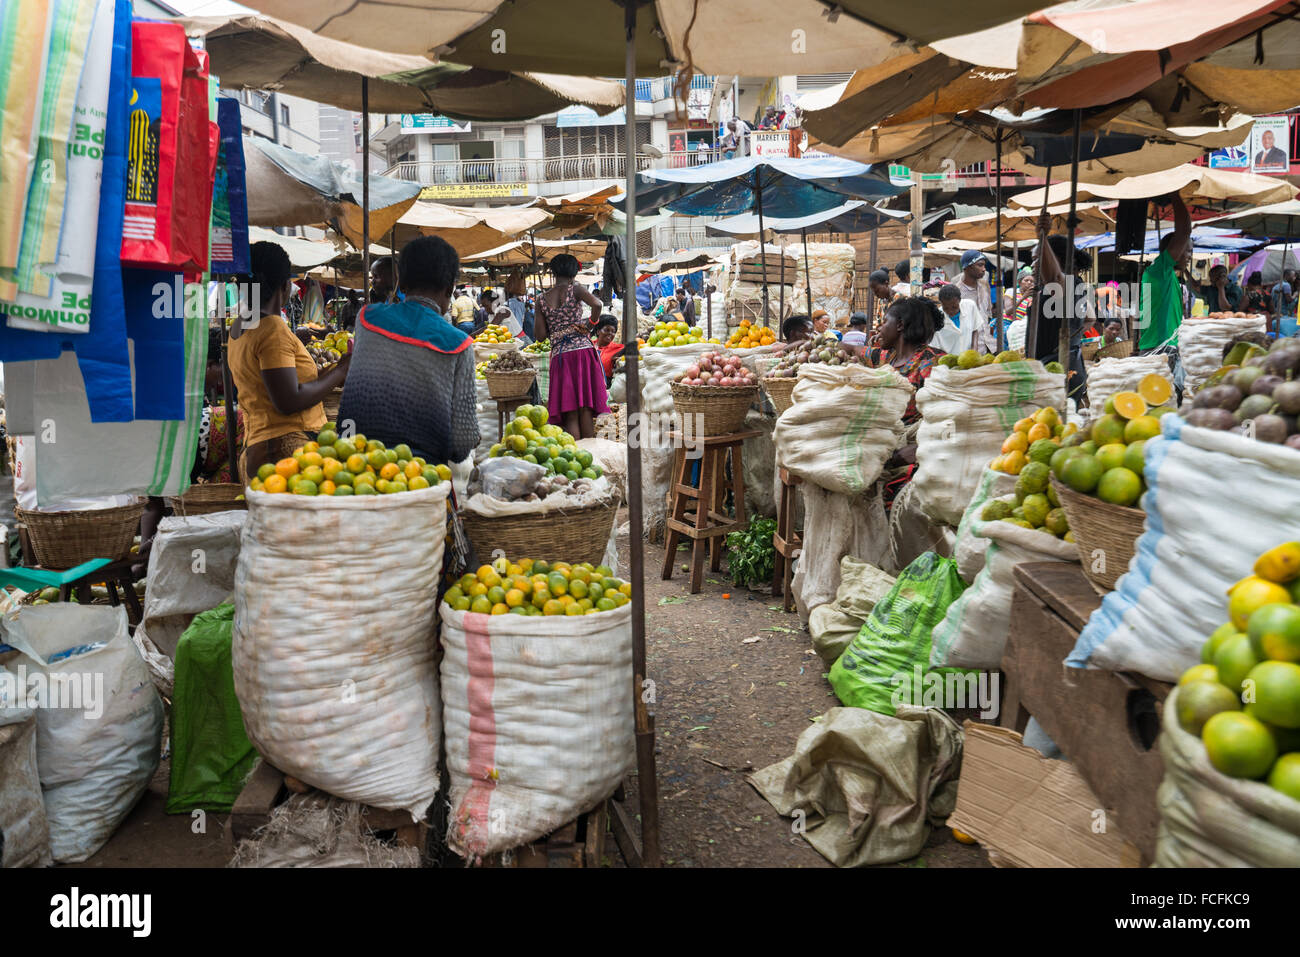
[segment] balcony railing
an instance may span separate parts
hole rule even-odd
[[[570,157],[401,162],[389,169],[386,175],[409,182],[425,185],[466,184],[521,184],[589,180],[623,179],[626,175],[625,155],[621,153],[602,153]],[[723,159],[722,151],[715,150],[697,150],[693,151],[666,152],[661,160],[638,154],[636,165],[637,171],[642,172],[654,168],[687,168]]]

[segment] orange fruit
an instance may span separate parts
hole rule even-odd
[[[326,458],[321,468],[326,479],[332,479],[340,471],[344,470],[343,463],[335,458]]]
[[[1015,451],[1020,451],[1024,452],[1028,449],[1029,441],[1025,432],[1014,431],[1004,440],[1000,451],[1005,454]]]
[[[1257,576],[1250,576],[1230,587],[1228,608],[1231,621],[1241,631],[1246,631],[1251,615],[1264,605],[1290,602],[1290,593],[1282,586]]]
[[[542,609],[543,615],[550,616],[564,614],[564,606],[556,599],[550,599],[544,603]]]
[[[1149,373],[1138,383],[1137,392],[1150,406],[1160,406],[1167,402],[1173,393],[1172,383],[1165,377],[1157,373]]]
[[[301,470],[301,477],[308,480],[319,486],[325,479],[325,475],[322,467],[318,465],[309,465]]]
[[[319,487],[320,494],[325,495],[333,495],[337,487],[334,482],[327,479],[320,484]]]
[[[509,613],[509,607],[504,603],[496,603],[492,605],[490,613],[492,615],[501,615]]]
[[[392,463],[386,463],[380,468],[379,473],[380,478],[390,480],[396,477],[400,471],[396,465]]]
[[[492,608],[492,603],[483,595],[479,595],[471,599],[470,611],[479,614],[487,614],[491,612]]]
[[[505,593],[505,603],[508,607],[513,608],[521,606],[524,602],[525,598],[525,594],[521,589],[513,588]]]
[[[1052,434],[1051,427],[1043,423],[1034,423],[1027,432],[1027,440],[1030,445],[1039,440],[1050,438]]]
[[[1145,415],[1148,408],[1146,400],[1136,392],[1125,391],[1116,393],[1112,397],[1113,404],[1117,414],[1128,421]]]
[[[284,475],[277,472],[268,477],[264,482],[264,491],[268,493],[282,493],[286,491],[287,485],[287,480]]]
[[[275,465],[274,469],[275,473],[285,479],[298,473],[299,469],[298,462],[292,458],[286,458],[278,461]]]
[[[1279,584],[1288,582],[1300,575],[1300,542],[1287,542],[1270,549],[1259,556],[1254,565],[1254,571],[1257,576]]]
[[[408,461],[403,471],[405,475],[408,479],[413,479],[417,477],[422,477],[422,468],[416,461]]]
[[[272,475],[275,474],[275,464],[267,463],[259,467],[256,477],[264,481]]]
[[[1265,724],[1247,714],[1235,711],[1224,711],[1212,716],[1204,725],[1202,736],[1211,764],[1222,773],[1231,777],[1252,779],[1263,777],[1270,769],[1277,756],[1276,742]]]
[[[302,457],[302,466],[323,466],[324,458],[316,451],[306,451]]]
[[[353,454],[348,457],[345,463],[348,471],[354,474],[354,475],[365,471],[367,464],[365,457],[360,454]]]

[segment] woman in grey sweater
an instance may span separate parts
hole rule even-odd
[[[341,399],[338,420],[340,429],[382,441],[390,447],[403,442],[431,464],[462,462],[478,444],[473,341],[446,318],[459,264],[457,253],[446,241],[436,237],[419,237],[406,245],[399,256],[398,277],[405,301],[366,305],[357,319],[350,373]]]

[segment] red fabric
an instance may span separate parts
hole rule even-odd
[[[607,380],[612,379],[613,375],[613,363],[616,358],[621,355],[626,346],[623,343],[615,341],[604,347],[599,347],[600,359]]]
[[[549,369],[548,406],[549,423],[562,426],[561,415],[583,408],[591,408],[594,416],[610,412],[607,399],[607,391],[597,354],[594,348],[571,351],[552,356]]]
[[[133,91],[128,149],[128,184],[121,258],[126,265],[182,271],[207,271],[209,264],[209,229],[219,131],[209,112],[207,53],[192,49],[180,24],[137,20],[132,24],[132,61]]]

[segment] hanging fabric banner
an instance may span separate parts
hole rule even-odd
[[[221,143],[214,184],[211,250],[211,272],[218,274],[246,274],[250,271],[248,220],[240,110],[239,102],[227,96],[218,99],[217,119]]]

